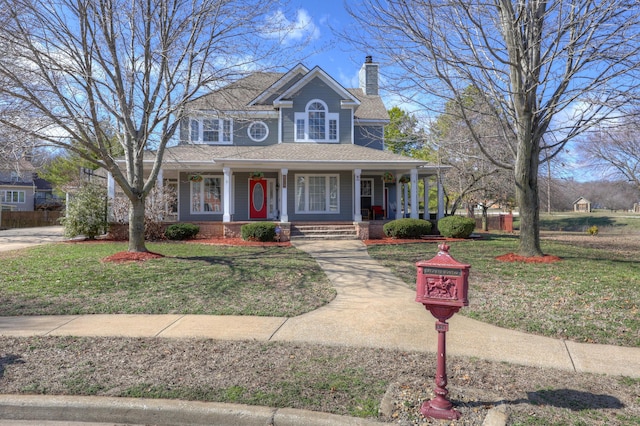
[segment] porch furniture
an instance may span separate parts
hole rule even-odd
[[[372,215],[372,219],[377,221],[377,217],[380,216],[383,220],[386,216],[385,211],[383,207],[381,206],[375,205],[371,207]]]

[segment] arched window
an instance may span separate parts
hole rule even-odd
[[[326,139],[326,134],[325,130],[326,122],[326,110],[325,105],[317,101],[314,101],[307,106],[308,120],[309,139],[316,140],[322,140]]]
[[[324,142],[338,142],[338,123],[339,113],[330,113],[326,104],[322,101],[317,99],[311,101],[306,105],[305,112],[301,112],[295,113],[295,141]]]

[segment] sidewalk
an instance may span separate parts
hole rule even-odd
[[[337,297],[330,304],[309,313],[292,318],[269,317],[179,315],[104,315],[0,317],[0,336],[40,336],[49,335],[155,337],[192,337],[235,340],[253,339],[264,341],[305,342],[310,343],[432,352],[436,351],[437,339],[435,320],[425,308],[414,301],[415,292],[368,256],[365,246],[359,241],[310,241],[294,243],[296,247],[312,255],[329,277],[337,291]],[[640,348],[633,348],[579,343],[526,334],[489,325],[457,314],[449,322],[450,328],[447,334],[447,352],[452,355],[466,356],[525,365],[574,371],[640,377]],[[436,254],[425,254],[426,259]]]
[[[337,290],[337,297],[329,304],[312,312],[294,318],[180,315],[99,315],[20,317],[0,317],[0,336],[53,336],[72,335],[76,336],[189,337],[235,340],[253,339],[263,341],[305,342],[329,345],[342,345],[356,347],[373,347],[435,353],[437,341],[434,317],[414,300],[415,292],[368,256],[365,246],[359,241],[307,241],[294,243],[296,247],[307,252],[316,259]],[[574,371],[640,377],[640,348],[629,348],[603,345],[583,344],[530,335],[481,323],[458,314],[449,321],[450,327],[447,336],[447,352],[450,354],[525,365]],[[425,253],[425,259],[431,258],[436,253]],[[325,424],[336,424],[336,418]],[[361,422],[345,424],[366,424]]]

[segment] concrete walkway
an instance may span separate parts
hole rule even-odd
[[[252,339],[266,341],[305,342],[329,345],[342,345],[356,347],[371,347],[435,353],[436,346],[435,320],[423,306],[414,301],[415,292],[368,256],[365,246],[359,241],[306,241],[293,244],[314,257],[330,279],[337,291],[337,297],[329,304],[312,312],[294,318],[270,317],[177,315],[98,315],[19,317],[0,317],[0,336],[19,336],[72,335],[77,336],[194,337],[236,340]],[[640,348],[633,348],[577,343],[526,334],[481,323],[458,314],[449,321],[450,327],[447,336],[447,352],[451,354],[539,367],[633,377],[640,378]],[[435,253],[425,253],[425,260],[434,257]]]
[[[32,246],[55,242],[59,242],[64,240],[63,234],[64,230],[62,226],[50,226],[48,227],[26,228],[19,228],[4,230],[0,230],[0,251],[6,251],[20,249]]]

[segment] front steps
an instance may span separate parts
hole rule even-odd
[[[346,223],[329,223],[325,224],[291,224],[291,240],[357,240],[358,237],[355,225]]]

